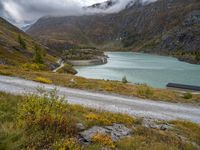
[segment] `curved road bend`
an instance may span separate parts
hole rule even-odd
[[[115,112],[125,113],[130,115],[142,117],[150,117],[150,118],[166,120],[181,119],[192,121],[200,124],[200,106],[192,106],[188,104],[182,104],[163,102],[149,100],[145,100],[134,97],[128,97],[116,95],[91,92],[82,90],[67,88],[58,86],[43,84],[14,77],[0,76],[0,91],[2,91],[14,94],[23,94],[31,92],[36,92],[36,87],[42,87],[47,90],[51,90],[57,88],[59,92],[57,93],[60,95],[65,95],[69,103],[74,104],[80,104],[89,107],[110,111]]]

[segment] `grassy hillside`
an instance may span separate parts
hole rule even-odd
[[[183,121],[172,121],[167,124],[173,127],[168,130],[164,130],[148,128],[142,125],[143,119],[120,114],[116,114],[87,108],[77,105],[71,105],[56,96],[56,92],[52,91],[51,93],[41,92],[43,96],[39,97],[34,95],[16,96],[4,93],[0,93],[0,149],[3,150],[28,149],[48,149],[59,150],[63,149],[70,150],[100,150],[104,149],[115,150],[136,150],[140,149],[157,150],[166,150],[170,149],[177,150],[197,150],[200,143],[200,126],[194,123]],[[131,129],[132,133],[129,137],[124,138],[118,141],[113,141],[109,135],[99,134],[93,135],[91,144],[83,144],[80,140],[79,134],[82,130],[79,129],[76,123],[84,125],[85,130],[95,126],[109,126],[115,123],[123,124],[130,129]],[[163,122],[158,122],[159,124]]]
[[[41,63],[45,69],[50,69],[52,64],[53,65],[56,61],[56,59],[52,56],[48,54],[48,48],[43,46],[42,45],[35,41],[29,36],[22,31],[17,28],[6,21],[4,19],[0,18],[0,64],[17,66],[18,67],[25,67],[29,66],[30,67],[34,67],[34,65],[32,64]],[[41,62],[36,62],[39,61]]]

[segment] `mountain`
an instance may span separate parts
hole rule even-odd
[[[151,3],[141,3],[141,0],[139,0],[133,3],[129,3],[126,8],[118,13],[108,14],[100,14],[80,16],[54,17],[45,17],[38,20],[27,32],[27,33],[40,40],[44,44],[52,48],[59,50],[67,49],[75,45],[99,47],[103,49],[120,50],[126,49],[130,50],[148,52],[161,54],[174,55],[181,59],[194,63],[199,62],[200,42],[200,2],[199,0],[161,0]]]
[[[97,9],[104,10],[108,9],[113,6],[119,2],[119,0],[109,0],[101,3],[97,3],[87,7],[84,8],[87,9],[91,9],[89,10]]]
[[[25,32],[26,31],[36,22],[34,21],[30,22],[25,22],[20,28],[21,30]]]
[[[53,63],[54,65],[55,59],[55,58],[49,54],[48,53],[49,49],[48,48],[43,46],[34,40],[28,35],[2,18],[0,18],[0,64],[7,65],[17,66],[21,66],[25,64],[32,63],[35,55],[35,48],[41,49],[45,54],[44,59],[44,63],[49,69]]]

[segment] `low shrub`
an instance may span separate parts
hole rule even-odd
[[[46,78],[42,77],[37,77],[33,80],[41,83],[49,84],[52,84],[52,81]]]
[[[122,79],[122,83],[128,83],[128,81],[125,75]]]
[[[11,76],[13,74],[11,73],[0,71],[0,75]]]
[[[48,144],[55,142],[53,141],[62,137],[64,138],[67,137],[72,137],[77,134],[76,125],[76,121],[74,117],[70,114],[68,103],[62,98],[56,96],[56,91],[53,91],[49,93],[45,92],[42,91],[40,95],[41,96],[37,96],[33,95],[25,97],[24,101],[19,105],[17,121],[18,126],[19,126],[24,129],[29,133],[31,133],[27,142],[28,145],[34,147],[36,146],[36,149],[40,147],[45,147],[45,145],[50,145]]]
[[[76,139],[72,138],[68,138],[70,139],[66,139],[58,141],[55,142],[52,147],[53,150],[82,150],[81,146],[77,144],[77,143]]]
[[[22,67],[24,69],[35,71],[45,70],[45,65],[44,64],[30,63],[25,63],[27,64],[23,64]]]
[[[114,123],[120,123],[124,124],[128,126],[132,126],[136,121],[137,120],[133,117],[127,116],[129,115],[121,114],[115,114],[108,112],[102,112],[94,113],[96,112],[91,112],[86,115],[85,114],[86,121],[87,119],[88,126],[99,125],[112,125]]]
[[[106,125],[111,125],[112,123],[110,120],[101,115],[96,114],[92,113],[90,113],[85,116],[88,121],[93,124]]]
[[[103,145],[104,146],[107,148],[111,149],[115,149],[115,147],[114,142],[113,142],[111,137],[107,135],[96,133],[98,134],[95,134],[92,138],[92,142]]]
[[[192,99],[193,95],[190,93],[185,93],[183,97],[185,99]]]
[[[154,94],[154,90],[146,85],[141,85],[139,86],[138,86],[136,91],[137,95],[143,98],[151,98]]]

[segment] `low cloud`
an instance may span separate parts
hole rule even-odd
[[[52,15],[78,15],[82,13],[81,10],[81,3],[78,3],[74,0],[33,0],[29,1],[25,0],[1,0],[0,5],[2,7],[0,13],[2,15],[7,18],[14,20],[18,23],[25,21],[30,21],[35,20],[43,16]]]
[[[61,16],[80,15],[86,14],[89,12],[85,10],[84,11],[83,6],[88,6],[93,4],[105,1],[106,0],[0,0],[0,15],[16,25],[21,26],[27,23],[32,22],[40,18],[40,17],[52,15],[55,16]],[[106,13],[110,13],[119,11],[123,9],[131,0],[119,0],[117,4],[105,11],[103,12]],[[95,10],[90,11],[90,13],[95,13],[102,12],[102,10],[97,10],[93,9]],[[148,1],[156,1],[154,0],[140,0],[144,2]]]

